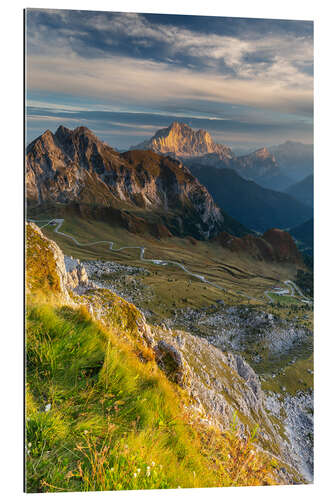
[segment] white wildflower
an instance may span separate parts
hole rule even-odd
[[[133,475],[135,479],[137,477],[137,473],[135,473]]]
[[[51,403],[48,403],[45,407],[45,412],[46,412],[50,411],[51,407]]]
[[[137,470],[138,475],[139,473],[140,475],[141,470],[139,467]]]

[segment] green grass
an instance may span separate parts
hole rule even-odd
[[[293,296],[287,296],[289,295],[283,296],[285,295],[280,295],[273,293],[268,293],[268,294],[273,300],[275,304],[284,305],[298,305],[302,304],[298,298]]]
[[[314,383],[313,376],[313,353],[307,357],[300,357],[295,362],[284,367],[274,378],[267,376],[262,383],[262,388],[265,390],[272,391],[276,393],[284,393],[284,391],[290,394],[294,395],[300,390],[304,391],[313,390]]]
[[[169,382],[153,361],[141,362],[127,344],[122,344],[115,332],[106,330],[92,320],[84,309],[76,310],[67,307],[30,304],[27,309],[26,354],[27,375],[26,404],[27,492],[77,491],[214,486],[249,484],[272,484],[272,466],[257,452],[253,458],[251,440],[245,442],[234,435],[223,436],[216,431],[199,430],[188,417],[184,404],[187,400],[182,391]]]

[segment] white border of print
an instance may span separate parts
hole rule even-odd
[[[332,25],[330,3],[325,0],[310,1],[304,0],[269,2],[262,0],[234,0],[228,3],[217,1],[194,2],[190,0],[159,2],[149,0],[115,2],[104,0],[74,0],[38,1],[30,0],[28,7],[33,8],[52,8],[188,14],[311,20],[315,21],[315,184],[315,313],[315,481],[314,485],[301,486],[213,489],[88,493],[90,499],[108,495],[115,499],[199,499],[206,495],[213,500],[218,498],[239,499],[284,498],[328,498],[332,479],[332,382],[331,366],[333,349],[331,329],[331,293],[332,273],[331,202],[333,181],[332,150],[332,69],[331,65]],[[1,492],[4,498],[23,498],[23,478],[22,440],[23,388],[22,297],[23,253],[22,218],[23,211],[22,144],[22,129],[23,33],[23,8],[27,7],[25,0],[15,0],[2,5],[1,50],[2,73],[1,84],[2,107],[1,118],[1,216],[1,307],[1,321],[2,359],[0,364],[1,398],[0,425],[2,437],[0,458]],[[66,493],[66,499],[78,499],[87,494],[75,494]],[[47,498],[53,498],[55,494],[48,494]],[[62,494],[57,493],[55,498],[59,499]]]

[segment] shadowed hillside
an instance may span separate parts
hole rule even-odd
[[[246,226],[254,230],[263,231],[272,227],[280,228],[284,229],[305,221],[312,215],[312,209],[287,194],[263,188],[254,182],[244,179],[231,169],[220,169],[202,165],[200,166],[192,166],[191,171],[210,192],[218,206],[222,206],[229,214]]]

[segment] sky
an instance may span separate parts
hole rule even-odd
[[[72,129],[83,124],[113,147],[124,150],[152,136],[158,129],[166,127],[174,120],[185,122],[195,129],[202,128],[208,130],[215,141],[230,146],[237,154],[290,140],[313,143],[313,22],[299,21],[151,14],[37,9],[28,9],[26,16],[26,92],[27,144],[47,129],[54,131],[62,124]]]

